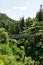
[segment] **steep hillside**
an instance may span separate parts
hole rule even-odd
[[[10,18],[5,14],[0,13],[0,65],[43,65],[43,21],[38,21],[38,19],[36,18],[31,19],[29,16],[25,21],[23,16],[19,21],[12,20],[11,18]],[[37,34],[33,37],[27,38],[17,39],[13,39],[9,38],[9,33],[10,35],[21,34]]]

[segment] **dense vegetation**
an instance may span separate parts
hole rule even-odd
[[[43,65],[43,11],[40,10],[36,15],[36,17],[32,19],[29,17],[28,17],[25,21],[23,16],[19,21],[12,20],[11,18],[10,18],[5,14],[0,13],[0,65]],[[13,35],[18,34],[35,34],[35,37],[30,38],[32,37],[28,38],[16,39],[11,39],[9,38],[9,34],[12,34],[10,35],[15,34]]]

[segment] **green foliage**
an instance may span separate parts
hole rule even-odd
[[[18,24],[19,23],[13,23],[10,27],[9,31],[11,35],[12,34],[19,34],[20,32],[20,28]]]
[[[5,54],[9,55],[12,55],[12,50],[8,44],[0,44],[0,53],[4,55],[4,54],[7,55]]]
[[[33,21],[29,16],[27,20],[26,18],[26,26],[29,27],[33,24]]]
[[[29,17],[28,16],[28,20],[27,18],[25,22],[24,17],[20,20],[15,22],[15,20],[10,19],[7,15],[0,13],[0,65],[43,65],[43,24],[42,18],[41,20],[42,17],[41,16],[43,15],[40,15],[41,18],[38,18],[37,17],[32,19]],[[28,34],[35,34],[35,36],[28,38],[16,39],[18,40],[14,39],[10,39],[9,37],[9,33],[10,35],[15,34],[21,34],[19,33]],[[41,22],[42,20],[42,22],[39,23],[38,19],[40,19]],[[40,17],[39,16],[39,15],[36,16]]]
[[[8,43],[8,38],[9,38],[7,33],[6,33],[4,28],[0,28],[0,43]]]
[[[20,25],[21,31],[24,30],[24,25],[25,27],[24,22],[24,17],[22,17],[20,21],[21,22]]]
[[[36,17],[38,20],[39,21],[43,21],[43,12],[42,5],[39,11],[36,16]]]
[[[1,55],[0,61],[0,65],[22,65],[21,61],[19,62],[15,60],[17,59],[16,56],[10,55],[11,56],[5,55]]]

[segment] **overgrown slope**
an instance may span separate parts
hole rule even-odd
[[[35,18],[31,19],[30,17],[25,20],[24,21],[24,17],[20,19],[22,20],[17,21],[13,20],[6,15],[1,13],[0,14],[0,65],[43,65],[43,21],[39,21]],[[30,38],[32,37],[29,38],[31,39],[27,38],[29,39],[25,38],[16,40],[17,39],[10,39],[8,35],[11,34],[11,35],[14,34],[12,35],[19,34],[36,34],[35,37]]]

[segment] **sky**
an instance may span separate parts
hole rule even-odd
[[[15,20],[19,20],[20,18],[24,16],[25,19],[29,17],[33,18],[34,17],[36,16],[36,11],[37,13],[40,8],[41,3],[43,6],[43,0],[0,0],[0,13],[8,14],[6,15]]]

